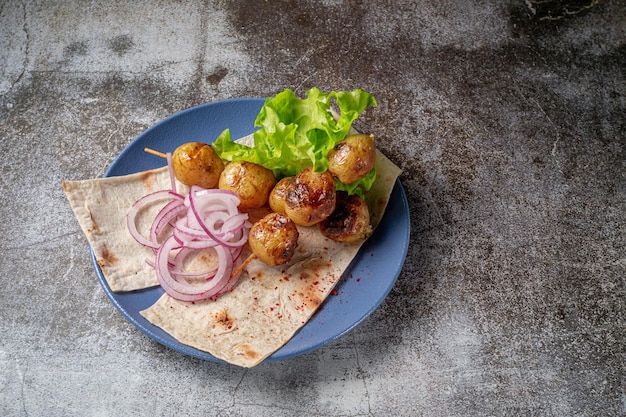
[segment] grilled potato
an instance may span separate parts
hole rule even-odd
[[[219,188],[235,192],[241,198],[240,209],[255,208],[259,208],[267,204],[270,192],[276,184],[276,180],[272,171],[254,163],[242,161],[231,162],[226,165],[219,178]]]
[[[337,193],[336,207],[332,214],[317,225],[323,235],[335,241],[342,242],[352,242],[368,238],[372,231],[370,223],[370,216],[368,207],[364,200],[357,195],[349,195],[342,191]]]
[[[275,186],[272,190],[269,197],[269,205],[272,210],[277,213],[285,214],[285,198],[286,190],[288,186],[294,179],[294,177],[285,177],[280,180]]]
[[[281,265],[289,261],[292,257],[297,246],[299,234],[296,226],[293,221],[286,216],[278,213],[270,213],[253,225],[250,231],[248,242],[254,254],[263,262],[271,266]]]
[[[212,147],[206,143],[196,142],[191,142],[178,146],[172,154],[172,163],[176,179],[188,186],[197,185],[204,188],[215,188],[218,184],[220,175],[224,168],[224,164]]]
[[[336,194],[336,189],[333,176],[327,171],[321,174],[317,174],[310,168],[306,168],[298,174],[292,182],[287,186],[285,194],[285,212],[297,225],[310,226],[323,220],[331,214],[335,208]]]
[[[336,145],[328,154],[329,164],[328,170],[344,184],[349,184],[362,178],[374,167],[376,156],[376,152],[374,136],[365,134],[355,134],[347,137]]]

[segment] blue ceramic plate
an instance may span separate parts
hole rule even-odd
[[[314,315],[287,344],[270,356],[266,361],[282,360],[312,351],[338,338],[356,326],[373,312],[387,296],[401,271],[408,250],[410,224],[407,200],[401,183],[396,181],[387,210],[381,223],[359,253],[336,287]],[[172,151],[180,144],[191,141],[212,142],[225,129],[230,129],[233,138],[243,137],[255,131],[254,121],[265,100],[260,98],[245,98],[213,102],[197,106],[177,113],[157,123],[138,136],[124,149],[107,170],[105,177],[124,175],[163,166],[163,159],[144,153],[145,146],[162,151]],[[142,317],[139,312],[152,305],[164,293],[160,287],[124,293],[115,293],[111,291],[92,252],[91,257],[95,271],[106,294],[126,319],[155,341],[186,355],[217,362],[221,361],[207,353],[179,343],[171,336]]]

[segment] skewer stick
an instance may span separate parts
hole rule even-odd
[[[242,272],[242,271],[252,260],[256,258],[256,255],[252,252],[241,265],[239,265],[231,275],[230,279],[232,279]]]
[[[167,158],[167,155],[164,153],[154,150],[150,148],[147,147],[143,149],[146,152],[163,158]]]

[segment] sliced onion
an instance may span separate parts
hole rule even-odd
[[[135,202],[127,214],[126,218],[127,228],[136,241],[143,245],[158,250],[159,244],[148,239],[141,235],[136,226],[136,218],[139,212],[149,205],[158,201],[165,199],[184,199],[181,195],[168,190],[161,190],[146,195]]]
[[[222,245],[229,247],[237,246],[229,242],[225,237],[211,231],[202,214],[204,214],[202,209],[206,207],[207,198],[202,198],[207,196],[207,192],[212,190],[207,190],[201,189],[201,193],[197,193],[198,187],[192,186],[188,195],[190,209],[195,217],[195,221],[210,238],[218,242]],[[238,210],[233,210],[232,205],[235,201],[239,202],[239,198],[235,193],[224,190],[215,190],[215,194],[220,194],[226,204],[226,207],[231,215],[239,214]],[[213,198],[209,202],[213,203]]]
[[[183,270],[186,258],[199,252],[199,250],[188,246],[185,246],[177,252],[172,261],[170,270],[175,278],[176,277],[181,276],[191,278],[201,278],[206,280],[210,279],[215,274],[217,270],[217,265],[207,270],[201,271],[195,271],[191,272]]]
[[[231,291],[235,287],[238,282],[240,274],[236,276],[231,278],[215,297]],[[243,246],[234,251],[239,252],[235,255],[237,256],[233,256],[233,271],[244,261],[240,256],[242,252]]]
[[[240,199],[234,192],[216,189],[206,189],[196,186],[191,186],[188,195],[184,197],[176,192],[176,184],[171,163],[171,155],[167,154],[171,183],[171,190],[164,190],[146,195],[133,204],[126,218],[128,230],[138,243],[155,250],[155,260],[146,260],[155,270],[159,284],[171,297],[181,301],[196,302],[219,296],[233,289],[239,277],[231,277],[233,270],[242,262],[241,255],[248,238],[251,225],[247,214],[239,212],[238,207]],[[170,200],[159,210],[152,223],[148,237],[142,236],[136,226],[136,218],[139,212],[151,204],[164,199]],[[198,254],[204,250],[213,251],[217,259],[216,266],[203,271],[186,271],[184,267],[185,260]]]
[[[150,241],[156,243],[159,235],[161,234],[166,226],[174,221],[183,213],[187,210],[182,200],[177,199],[171,201],[159,211],[152,224],[150,231]]]

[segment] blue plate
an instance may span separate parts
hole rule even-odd
[[[359,324],[375,310],[389,293],[401,271],[408,249],[410,226],[408,204],[404,190],[399,180],[395,184],[385,215],[375,232],[365,244],[335,288],[313,316],[288,343],[271,355],[266,361],[283,360],[312,351],[338,338]],[[210,143],[225,129],[230,129],[233,138],[243,137],[253,132],[255,119],[266,99],[260,98],[245,98],[219,101],[200,105],[177,113],[157,123],[135,138],[120,154],[105,173],[106,177],[124,175],[163,166],[163,160],[145,153],[143,148],[148,147],[162,151],[172,151],[180,144],[191,141]],[[124,293],[111,292],[92,251],[91,256],[94,269],[107,296],[127,320],[155,341],[184,354],[194,357],[217,362],[222,362],[210,354],[177,342],[174,338],[142,317],[139,312],[155,303],[164,292],[160,287]]]

